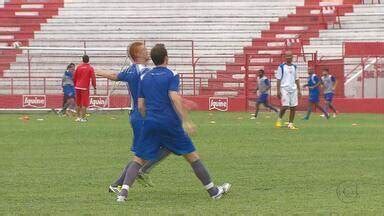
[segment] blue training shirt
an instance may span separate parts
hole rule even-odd
[[[127,83],[127,86],[131,96],[131,98],[133,102],[133,110],[137,110],[138,108],[138,92],[140,79],[141,75],[142,75],[148,71],[149,71],[149,68],[145,67],[144,65],[138,64],[132,64],[131,66],[124,70],[119,73],[118,73],[117,77],[118,81],[122,81]]]
[[[174,91],[179,92],[179,87],[180,79],[178,74],[171,70],[166,67],[158,66],[147,72],[143,75],[140,83],[139,92],[139,97],[145,99],[146,113],[146,118],[154,118],[160,121],[167,121],[165,122],[173,121],[173,123],[181,123],[181,121],[173,107],[173,105],[169,96],[169,91]]]
[[[268,90],[270,86],[270,83],[267,77],[265,76],[261,77],[263,78],[259,78],[258,87],[258,91],[259,89],[260,94],[268,94]]]
[[[320,81],[316,74],[313,74],[308,77],[308,84],[307,82],[308,87],[312,87],[318,84]],[[317,88],[309,88],[309,92],[313,94],[319,94],[320,90],[319,92],[319,86],[315,87]]]
[[[62,86],[64,95],[69,96],[75,96],[75,89],[73,79],[73,74],[67,70],[64,74],[62,80]]]

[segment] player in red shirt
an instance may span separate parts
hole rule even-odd
[[[90,82],[92,82],[92,85],[96,91],[96,80],[94,71],[93,67],[89,64],[89,56],[85,54],[82,58],[83,63],[79,65],[77,67],[73,77],[76,93],[77,114],[78,118],[77,117],[76,121],[85,122],[87,121],[85,117],[86,113],[86,110],[89,105],[89,96]]]

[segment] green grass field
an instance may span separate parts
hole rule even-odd
[[[92,115],[89,122],[84,124],[76,123],[67,118],[60,118],[52,114],[38,114],[30,115],[30,121],[24,122],[18,118],[23,115],[11,114],[0,114],[0,215],[175,215],[384,215],[384,183],[384,115],[353,114],[344,114],[328,121],[313,114],[311,121],[302,121],[299,115],[296,122],[300,130],[274,129],[275,117],[269,113],[262,113],[258,120],[249,120],[249,113],[218,113],[198,112],[192,113],[192,118],[198,126],[198,132],[193,139],[202,158],[209,169],[216,183],[229,182],[233,184],[232,191],[220,201],[214,201],[210,199],[183,158],[172,156],[155,168],[151,175],[156,188],[145,188],[136,183],[130,192],[129,201],[123,204],[115,203],[115,196],[107,192],[107,186],[118,177],[122,168],[132,156],[129,150],[132,134],[125,112]]]

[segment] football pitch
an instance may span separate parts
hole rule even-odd
[[[315,114],[309,121],[301,120],[302,116],[297,116],[296,124],[300,130],[274,129],[275,114],[262,112],[259,119],[250,121],[248,113],[192,112],[192,118],[199,128],[193,140],[205,164],[210,171],[215,183],[231,182],[232,186],[230,193],[221,200],[215,201],[210,199],[186,162],[181,157],[171,156],[156,167],[151,174],[152,181],[156,184],[154,188],[145,188],[136,182],[130,192],[127,203],[117,203],[114,195],[107,191],[108,185],[118,177],[122,169],[131,157],[130,149],[132,134],[126,112],[92,114],[87,123],[77,123],[68,118],[60,118],[53,114],[31,114],[28,120],[21,120],[22,114],[0,114],[0,215],[383,215],[384,185],[384,115],[364,114],[343,114],[328,121]]]

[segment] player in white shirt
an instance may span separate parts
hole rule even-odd
[[[287,51],[285,54],[286,62],[280,65],[277,72],[275,76],[277,80],[277,95],[280,100],[281,98],[282,107],[280,111],[278,119],[275,125],[279,129],[282,125],[282,119],[287,109],[290,109],[290,112],[288,128],[291,129],[297,129],[293,123],[295,117],[296,107],[298,104],[298,97],[301,97],[301,93],[299,79],[297,72],[297,66],[292,63],[293,55],[291,51]]]

